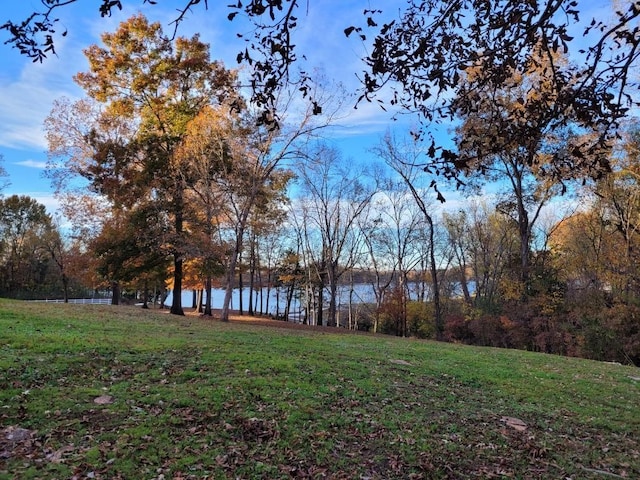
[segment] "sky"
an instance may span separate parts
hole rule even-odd
[[[98,11],[99,0],[80,0],[74,4],[58,9],[59,31],[67,30],[67,35],[56,37],[57,55],[51,55],[42,63],[34,63],[4,43],[7,33],[0,30],[0,126],[0,153],[4,160],[0,163],[8,173],[10,185],[1,192],[6,196],[13,194],[28,195],[45,205],[51,214],[58,208],[48,180],[43,174],[47,159],[47,147],[43,125],[55,99],[63,97],[79,100],[84,93],[72,80],[72,75],[89,69],[82,50],[92,44],[100,44],[100,33],[115,30],[119,23],[140,11],[152,21],[160,21],[166,33],[173,32],[172,21],[177,17],[177,8],[185,4],[184,0],[163,0],[154,5],[144,4],[142,0],[123,0],[123,11],[114,10],[112,17],[102,19]],[[398,14],[399,5],[405,4],[396,0],[321,0],[301,2],[299,27],[295,34],[297,48],[306,54],[305,70],[321,69],[328,78],[342,82],[348,91],[355,92],[359,85],[357,74],[364,70],[361,59],[367,54],[366,46],[354,35],[346,39],[343,30],[354,23],[364,24],[363,9],[380,9],[384,12],[380,22]],[[331,129],[332,140],[341,151],[344,158],[365,163],[374,156],[370,151],[390,129],[400,135],[405,134],[417,119],[402,114],[397,121],[392,119],[393,112],[384,112],[376,104],[363,102],[356,109],[350,108],[338,127]],[[248,27],[241,20],[227,21],[228,2],[219,2],[209,1],[209,9],[205,10],[203,1],[188,14],[177,33],[187,37],[199,32],[202,40],[210,44],[212,59],[222,60],[228,68],[236,68],[236,56],[244,45],[235,35]],[[5,1],[0,5],[0,24],[8,19],[21,20],[42,6],[39,0]],[[582,6],[588,16],[605,14],[609,9],[609,0],[583,0]],[[443,127],[440,137],[447,136],[447,128]]]
[[[0,125],[0,154],[4,158],[1,164],[8,173],[10,185],[2,191],[5,196],[15,194],[28,195],[45,205],[50,213],[56,212],[57,204],[44,171],[47,160],[47,146],[43,125],[55,99],[63,97],[79,100],[84,93],[72,80],[73,74],[89,70],[82,50],[90,45],[100,43],[100,33],[114,31],[120,23],[139,11],[152,21],[160,21],[166,34],[173,31],[172,21],[177,17],[177,8],[185,3],[181,0],[164,0],[155,5],[144,4],[141,0],[124,0],[122,11],[115,10],[111,18],[101,18],[97,8],[98,0],[85,1],[58,9],[56,17],[60,18],[58,33],[67,30],[67,36],[56,36],[56,55],[51,55],[41,63],[33,62],[8,45],[0,43]],[[359,84],[356,75],[364,69],[361,60],[366,54],[365,46],[353,36],[347,39],[342,31],[356,21],[363,22],[362,9],[373,6],[393,12],[394,0],[366,1],[324,0],[320,2],[311,2],[301,10],[301,22],[295,40],[298,48],[306,53],[306,69],[319,69],[330,79],[341,81],[349,91],[355,91]],[[363,158],[372,155],[369,151],[389,128],[401,128],[406,131],[411,120],[392,121],[390,112],[386,113],[376,105],[363,103],[356,110],[348,106],[347,114],[332,131],[332,138],[346,158]],[[177,33],[187,37],[199,32],[202,40],[210,44],[212,59],[222,60],[229,69],[237,66],[236,55],[244,45],[235,35],[244,28],[241,20],[227,21],[228,8],[209,1],[208,11],[202,6],[194,7]],[[0,9],[0,24],[9,19],[20,20],[41,7],[39,0],[22,0],[18,2],[2,2]],[[7,34],[0,30],[0,40],[6,40]]]

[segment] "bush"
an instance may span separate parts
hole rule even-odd
[[[398,336],[404,336],[407,334],[406,313],[405,309],[406,299],[405,293],[401,288],[397,287],[387,295],[379,309],[379,332],[387,334],[392,334]]]
[[[582,356],[598,360],[615,361],[622,363],[631,363],[640,367],[640,306],[624,304],[618,303],[609,308],[604,308],[594,314],[582,316]]]
[[[407,302],[406,310],[408,329],[408,335],[420,338],[435,338],[436,329],[435,326],[435,318],[433,305],[429,303],[415,301]]]
[[[474,337],[469,328],[467,319],[463,315],[458,314],[454,315],[449,315],[445,318],[444,329],[444,340],[454,343],[458,343],[473,344]]]

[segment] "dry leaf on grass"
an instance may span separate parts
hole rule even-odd
[[[46,458],[49,462],[54,463],[62,463],[65,454],[74,451],[74,445],[66,445],[55,451],[51,453],[47,454]]]
[[[400,359],[391,359],[390,362],[395,364],[411,366],[412,365],[410,362]]]
[[[2,430],[2,433],[5,439],[9,441],[14,443],[23,442],[30,439],[34,432],[30,430],[19,427],[9,426]]]
[[[112,404],[114,401],[114,397],[110,395],[102,395],[93,399],[94,403],[101,405],[103,405]]]
[[[524,431],[527,429],[527,425],[521,420],[517,418],[512,417],[502,416],[500,421],[510,427],[520,432]]]

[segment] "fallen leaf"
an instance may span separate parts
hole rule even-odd
[[[25,429],[20,427],[15,427],[12,426],[5,428],[2,432],[7,440],[17,443],[18,442],[23,442],[32,437],[33,431]]]
[[[73,445],[66,445],[55,451],[51,453],[46,456],[47,460],[53,463],[61,463],[63,459],[64,453],[72,452],[74,449]]]
[[[410,362],[400,359],[391,359],[390,362],[395,364],[411,366],[412,365]]]
[[[114,401],[114,397],[110,395],[102,395],[93,399],[94,403],[101,405],[112,404]]]
[[[521,420],[517,418],[503,416],[500,421],[504,423],[508,426],[520,432],[524,431],[528,428],[526,424]]]

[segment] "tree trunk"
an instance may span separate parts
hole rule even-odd
[[[168,294],[167,291],[166,287],[163,287],[161,293],[160,309],[165,309],[165,302]]]
[[[239,311],[240,315],[244,315],[244,311],[243,292],[244,288],[242,271],[240,266],[240,270],[238,274],[238,279],[239,301]]]
[[[255,232],[252,230],[250,246],[249,271],[249,299],[248,314],[253,317],[254,313],[253,298],[255,283],[255,279],[256,253],[255,244],[256,240],[255,236]]]
[[[64,303],[68,303],[69,301],[69,279],[67,275],[66,274],[62,274],[63,291],[64,299]]]
[[[316,326],[324,326],[323,312],[324,294],[324,281],[318,287],[317,301],[316,310]]]
[[[529,280],[530,260],[529,248],[530,232],[528,217],[527,211],[520,212],[519,225],[520,242],[521,268],[520,277],[526,289]]]
[[[464,300],[467,305],[472,305],[472,301],[466,277],[466,269],[464,266],[461,268],[460,279],[461,289],[462,289]]]
[[[170,311],[171,314],[180,315],[184,315],[181,298],[182,294],[183,266],[183,261],[181,252],[174,252],[174,284],[172,304]],[[183,214],[182,195],[176,195],[175,218],[174,226],[176,235],[179,237],[183,234]]]
[[[119,305],[120,295],[120,287],[119,282],[113,280],[112,285],[112,297],[111,304],[114,305]]]
[[[226,286],[221,315],[221,319],[224,323],[229,321],[230,307],[232,296],[235,277],[235,270],[236,262],[233,258],[230,263],[229,268],[226,275]]]
[[[399,308],[400,306],[399,316],[400,314],[400,336],[405,337],[409,336],[408,335],[407,308],[407,304],[409,300],[409,288],[407,274],[406,272],[402,272],[399,276],[401,283],[399,290],[400,294],[399,299],[400,303]]]
[[[202,314],[203,306],[203,302],[204,290],[201,288],[197,290],[196,299],[196,303],[194,308],[196,313],[200,314],[201,312]]]
[[[434,313],[435,317],[436,337],[437,340],[444,340],[444,322],[440,298],[440,294],[439,281],[437,271],[437,264],[435,256],[435,238],[434,225],[432,217],[424,212],[429,226],[429,238],[430,244],[429,248],[430,270],[432,279],[433,289]]]
[[[327,326],[334,327],[338,326],[337,321],[337,286],[336,282],[332,281],[330,283],[330,294],[328,314],[327,322]]]
[[[149,292],[149,288],[148,283],[145,279],[143,290],[143,303],[142,308],[144,309],[148,309],[149,307],[148,302]]]
[[[184,315],[181,298],[182,294],[183,263],[182,257],[181,259],[178,254],[175,254],[174,261],[174,285],[173,292],[172,305],[170,311],[171,314],[180,315]]]
[[[235,271],[241,255],[243,241],[244,231],[249,211],[247,209],[243,214],[236,231],[236,239],[234,252],[232,252],[228,267],[226,278],[226,287],[224,301],[222,308],[221,320],[225,322],[229,321],[230,306],[231,302],[235,277]],[[240,302],[242,302],[242,296],[240,291]]]
[[[212,316],[212,279],[210,275],[207,275],[205,282],[206,296],[206,300],[203,314],[206,316]]]
[[[353,270],[350,271],[350,285],[348,307],[348,330],[357,330],[357,324],[354,320],[353,305],[355,291],[354,286],[354,282]]]
[[[267,276],[266,291],[266,299],[264,302],[264,309],[263,306],[263,302],[261,299],[261,309],[268,314],[270,311],[270,296],[272,287],[271,282],[271,273],[270,269]],[[261,287],[261,298],[263,294],[262,292],[263,290]]]
[[[286,306],[284,315],[285,317],[285,321],[289,321],[289,318],[292,301],[294,292],[295,285],[295,281],[292,281],[290,285],[288,287],[286,297],[287,297],[286,302]]]
[[[264,288],[261,269],[259,269],[257,273],[257,281],[259,290],[256,291],[254,309],[258,311],[261,315],[264,314]],[[259,304],[259,309],[257,308]]]

